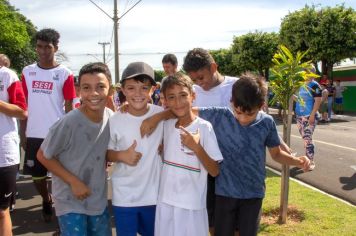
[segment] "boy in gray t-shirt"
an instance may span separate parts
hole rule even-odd
[[[105,169],[106,165],[106,153],[108,142],[110,137],[108,119],[112,115],[112,111],[105,107],[111,82],[111,77],[110,72],[106,65],[101,63],[91,63],[84,66],[80,71],[79,76],[79,80],[82,103],[81,107],[69,113],[52,126],[37,155],[38,160],[50,171],[53,173],[53,197],[61,231],[61,235],[111,235],[110,219],[107,208],[107,192],[106,173]]]

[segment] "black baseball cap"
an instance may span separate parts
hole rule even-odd
[[[133,78],[137,76],[142,76],[142,75],[148,78],[152,84],[152,85],[156,85],[156,81],[154,79],[154,71],[151,66],[146,63],[142,62],[131,62],[124,70],[120,82],[122,83],[124,80]]]

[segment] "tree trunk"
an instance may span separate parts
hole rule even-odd
[[[279,222],[283,224],[285,224],[287,220],[288,201],[289,185],[289,178],[290,174],[289,169],[289,165],[282,165],[281,180],[281,186],[280,203],[280,207]],[[293,104],[293,98],[292,96],[289,100],[289,104],[288,109],[287,111],[283,110],[283,139],[287,144],[289,147],[290,145],[291,129],[292,122]]]

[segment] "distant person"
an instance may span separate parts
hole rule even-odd
[[[208,216],[206,208],[207,174],[214,176],[219,174],[219,163],[223,159],[217,143],[214,131],[210,123],[194,115],[192,109],[192,102],[194,99],[194,93],[192,87],[192,83],[189,77],[181,73],[174,74],[176,75],[166,77],[162,86],[162,91],[166,98],[166,106],[176,115],[177,119],[167,120],[164,124],[164,157],[160,183],[159,198],[159,202],[157,206],[155,228],[155,236],[178,235],[184,236],[201,235],[208,235],[209,231]]]
[[[3,54],[0,54],[0,66],[4,66],[5,67],[10,68],[11,62],[7,55]]]
[[[329,79],[327,80],[327,84],[326,88],[328,91],[328,121],[332,120],[331,119],[332,112],[333,108],[333,104],[335,88],[333,85],[333,84],[332,80]]]
[[[57,52],[60,35],[55,29],[43,29],[38,31],[35,37],[36,41],[36,51],[38,58],[38,62],[25,67],[22,72],[22,84],[28,104],[28,119],[21,123],[21,141],[25,152],[24,173],[32,176],[36,189],[42,198],[42,212],[45,222],[50,222],[53,214],[52,205],[52,200],[46,180],[47,176],[47,169],[37,160],[36,155],[51,126],[65,114],[73,109],[72,101],[76,97],[74,85],[74,77],[71,71],[66,67],[58,63],[55,59],[55,53]]]
[[[319,110],[321,114],[321,118],[320,123],[325,123],[329,122],[328,117],[328,93],[329,93],[327,89],[326,88],[326,84],[321,84],[322,94],[321,102]]]
[[[160,125],[150,137],[141,137],[140,130],[140,126],[143,120],[163,110],[162,107],[150,104],[151,99],[150,97],[152,89],[156,84],[152,67],[143,62],[133,62],[128,65],[123,72],[121,80],[121,89],[126,98],[127,106],[127,113],[117,112],[110,119],[110,141],[108,147],[108,161],[115,163],[114,169],[111,176],[113,193],[112,202],[117,235],[124,236],[136,236],[138,232],[141,236],[153,236],[160,175],[162,163],[158,148],[162,142],[163,130],[163,124]]]
[[[297,96],[295,112],[296,113],[297,125],[299,132],[304,142],[305,153],[311,163],[310,166],[310,170],[313,170],[315,167],[314,156],[314,152],[313,133],[317,123],[317,117],[319,108],[321,103],[322,91],[320,86],[313,78],[309,78],[306,82],[304,86],[299,89]],[[314,72],[314,70],[311,71]]]
[[[177,57],[173,54],[166,54],[162,59],[162,64],[164,71],[167,76],[170,75],[174,75],[178,70],[178,62]]]
[[[80,92],[79,77],[77,76],[75,76],[74,79],[75,92],[76,96],[73,100],[73,107],[75,108],[79,108],[81,104]]]
[[[9,211],[10,208],[13,203],[13,199],[16,193],[16,177],[20,161],[19,142],[18,130],[16,118],[21,119],[27,118],[27,108],[25,96],[20,82],[15,72],[9,69],[2,64],[0,67],[0,235],[12,235],[12,224]]]
[[[158,105],[162,104],[160,102],[161,92],[160,88],[161,90],[161,83],[159,82],[157,82],[151,97],[154,105]]]
[[[53,173],[53,196],[61,232],[62,236],[81,235],[106,236],[111,235],[110,217],[108,210],[106,166],[106,151],[110,136],[109,131],[109,125],[108,121],[113,112],[109,109],[105,107],[111,83],[111,75],[109,69],[105,64],[99,62],[88,64],[82,67],[79,73],[79,80],[82,105],[78,108],[69,113],[53,125],[41,146],[37,155],[38,160],[50,171]]]
[[[343,93],[346,89],[347,91],[347,87],[341,86],[341,81],[339,80],[337,80],[336,83],[334,95],[335,95],[335,113],[338,114],[343,114],[344,110],[343,105]]]

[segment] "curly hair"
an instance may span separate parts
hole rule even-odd
[[[184,59],[183,68],[185,72],[194,72],[204,68],[208,67],[213,63],[215,63],[214,59],[208,51],[202,48],[194,48],[188,52]]]
[[[51,43],[55,46],[58,46],[60,35],[56,30],[50,28],[46,28],[37,32],[35,38],[36,40],[40,40],[46,42]]]

